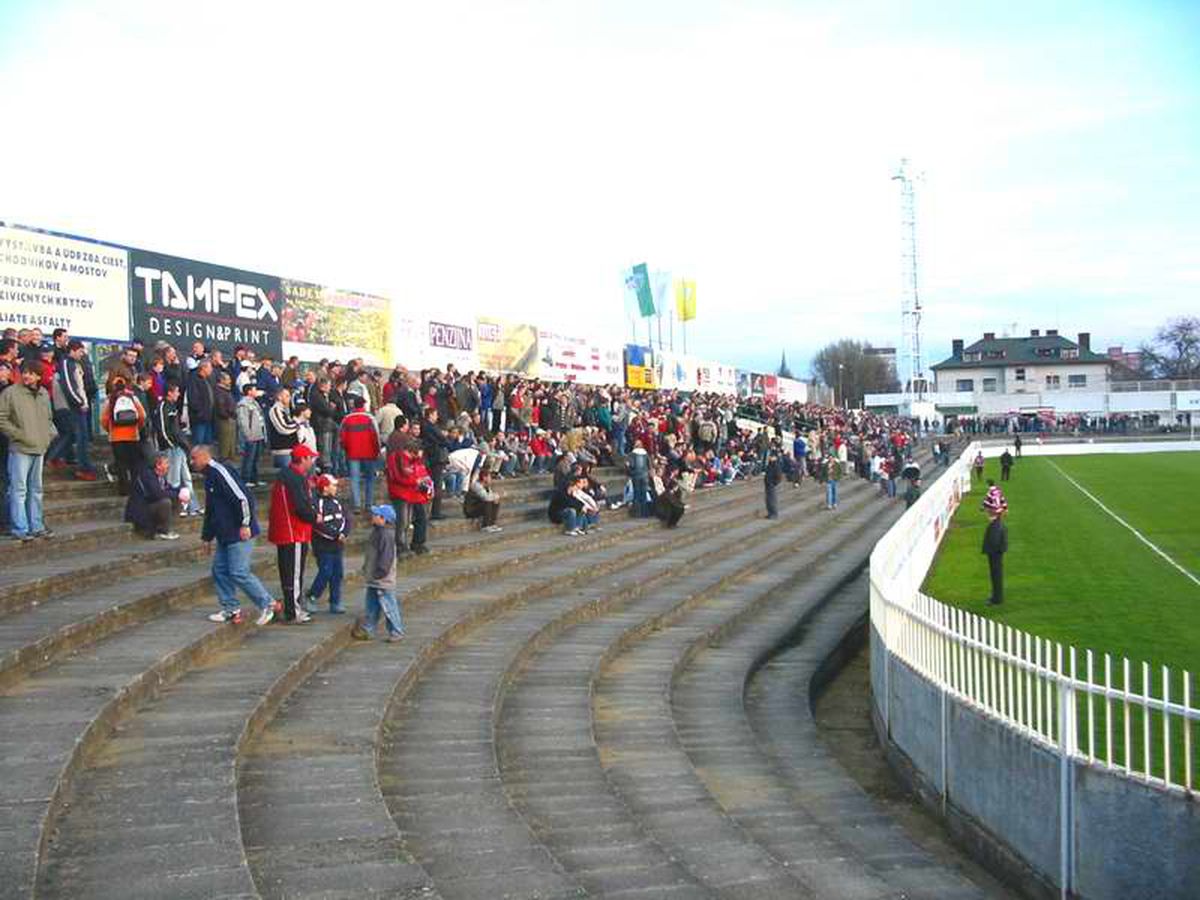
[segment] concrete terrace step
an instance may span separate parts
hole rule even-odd
[[[766,525],[754,496],[742,504],[738,515],[696,516],[686,530],[652,533],[635,552],[600,551],[605,574],[576,581],[570,589],[559,588],[505,610],[452,643],[420,676],[409,692],[397,692],[380,754],[380,783],[407,849],[432,877],[435,888],[443,898],[491,897],[497,892],[520,896],[535,890],[557,897],[580,889],[603,893],[635,887],[665,889],[688,886],[688,880],[664,859],[632,869],[633,859],[593,868],[590,883],[579,880],[562,859],[554,857],[517,811],[496,768],[505,753],[493,734],[506,674],[533,634],[565,616],[590,615],[609,603],[618,605],[669,587],[692,570],[741,547]],[[606,790],[599,796],[569,801],[579,815],[591,819],[614,801]],[[487,872],[493,859],[512,860],[500,884]],[[544,758],[546,767],[556,766],[554,759]]]
[[[90,483],[74,481],[47,482],[44,500],[44,512],[47,523],[54,529],[61,523],[92,518],[107,518],[120,520],[127,499],[117,494],[115,485],[100,481]],[[547,498],[552,487],[552,479],[548,476],[540,475],[506,479],[496,483],[497,490],[511,503],[537,498]],[[273,477],[252,488],[259,503],[263,503],[267,498]],[[612,491],[620,492],[625,479],[614,476],[607,476],[606,486]],[[376,502],[385,502],[385,482],[377,477],[375,488]],[[349,479],[340,479],[339,494],[345,501],[350,495]],[[193,474],[193,478],[202,506],[204,495],[201,476]],[[446,505],[455,505],[459,502],[447,498]]]
[[[628,542],[600,547],[592,541],[610,539],[608,529],[582,543],[564,537],[557,556],[573,557],[583,552],[579,567],[560,567],[546,553],[543,565],[522,566],[456,598],[453,607],[440,600],[432,617],[408,616],[406,641],[381,659],[358,651],[344,653],[297,691],[266,732],[244,767],[241,797],[243,833],[260,892],[266,897],[301,896],[313,876],[313,868],[347,871],[363,860],[368,862],[372,887],[377,876],[385,885],[391,868],[402,881],[415,869],[411,856],[396,849],[398,836],[376,782],[376,749],[387,704],[405,704],[408,689],[453,639],[516,603],[538,598],[538,606],[575,583],[591,581]],[[744,510],[756,493],[743,489],[717,493],[696,503],[695,526],[707,520],[709,533],[724,528],[732,512]],[[666,531],[627,524],[619,526],[638,542],[621,557],[655,555]],[[334,775],[330,791],[298,791],[287,773],[295,765]],[[331,848],[319,824],[331,817],[340,823],[341,839]],[[306,823],[306,828],[281,832],[273,825],[279,818]],[[336,720],[329,717],[331,708],[340,711]]]
[[[167,608],[191,601],[197,592],[208,598],[212,592],[208,559],[200,542],[183,538],[178,543],[147,542],[127,537],[131,547],[80,555],[55,563],[28,563],[0,572],[0,586],[11,575],[0,607],[0,685],[8,684],[70,651],[158,613]],[[400,563],[400,573],[420,572],[439,565],[447,558],[467,555],[489,546],[503,547],[532,537],[543,540],[560,530],[539,515],[511,525],[499,534],[482,534],[472,522],[461,520],[436,523],[446,529],[431,533],[430,552],[424,556],[408,558]],[[253,565],[271,590],[275,590],[274,548],[259,538]],[[351,534],[351,550],[364,538],[365,529]],[[310,563],[310,579],[315,572],[315,563]],[[45,574],[47,568],[59,571]]]
[[[708,541],[686,548],[671,548],[663,555],[672,562],[665,579],[639,590],[618,588],[549,620],[541,629],[533,631],[504,673],[496,726],[497,757],[506,795],[548,850],[591,893],[612,897],[628,890],[631,896],[708,896],[717,891],[734,892],[745,887],[734,872],[722,882],[701,878],[651,837],[636,811],[627,806],[607,782],[593,738],[590,693],[595,666],[612,642],[651,617],[722,591],[818,531],[821,522],[810,514],[809,491],[802,491],[803,505],[792,502],[776,523],[761,518],[723,533],[721,546],[710,549]],[[653,570],[622,573],[621,584],[647,585],[657,574]]]
[[[795,547],[777,539],[775,549],[762,566],[702,602],[681,604],[638,624],[617,638],[604,654],[593,687],[593,725],[599,756],[610,784],[636,814],[652,838],[719,894],[742,897],[812,896],[810,885],[792,873],[790,860],[776,858],[747,834],[714,800],[702,778],[683,751],[666,693],[681,655],[692,642],[739,611],[770,598],[779,584],[807,579],[839,551],[848,531],[857,533],[878,517],[881,501],[862,489],[837,512],[828,514],[831,526]],[[757,785],[748,778],[742,789],[752,794]]]
[[[0,575],[0,612],[26,606],[49,596],[66,586],[74,590],[197,559],[203,552],[199,537],[200,521],[192,517],[173,517],[172,526],[183,536],[176,543],[140,539],[124,522],[73,525],[64,535],[25,544],[9,542],[0,545],[0,562],[5,563]],[[457,506],[447,506],[445,519],[430,523],[429,539],[432,544],[440,543],[445,537],[479,531],[479,521],[465,519]],[[547,501],[534,498],[512,505],[501,504],[500,524],[546,521]],[[259,525],[265,529],[267,512],[265,504],[259,504]],[[366,526],[361,521],[355,530],[359,536],[365,532]],[[517,497],[528,498],[529,493],[521,493]],[[532,487],[535,494],[544,488]]]
[[[761,772],[763,786],[754,808],[743,807],[733,814],[780,853],[805,830],[815,831],[831,856],[858,873],[860,882],[876,881],[913,898],[948,898],[1011,897],[1009,893],[991,879],[959,864],[948,842],[936,856],[916,845],[891,817],[850,778],[819,738],[812,712],[814,679],[868,608],[868,580],[865,572],[846,581],[844,571],[832,573],[843,585],[812,603],[815,592],[804,598],[799,591],[774,610],[751,621],[725,641],[719,654],[704,653],[695,659],[676,685],[675,704],[681,734],[698,734],[700,729],[723,728],[724,747],[694,748],[684,741],[692,760],[719,781],[723,764],[719,758],[702,764],[701,756],[740,758],[746,766]]]
[[[203,770],[219,784],[199,783],[184,770],[172,771],[181,746],[212,747],[235,732],[234,718],[253,723],[252,715],[268,717],[276,701],[344,640],[348,622],[320,615],[317,627],[270,628],[243,646],[232,648],[211,668],[186,674],[159,703],[151,703],[130,720],[129,729],[148,728],[136,734],[137,753],[127,761],[119,743],[113,745],[122,763],[114,773],[103,763],[110,751],[103,741],[100,768],[77,768],[70,780],[77,786],[69,814],[61,820],[64,837],[48,855],[40,893],[47,896],[98,895],[111,870],[103,842],[119,832],[127,835],[121,846],[145,846],[138,870],[158,873],[122,886],[135,896],[153,893],[155,884],[170,886],[167,894],[207,896],[243,888],[240,862],[231,869],[205,865],[199,857],[170,853],[156,843],[166,831],[158,825],[141,827],[172,810],[183,820],[170,826],[186,829],[195,819],[189,802],[221,788],[223,766]],[[411,598],[439,596],[524,564],[531,551],[472,536],[483,555],[456,553],[444,557],[437,573],[430,571],[431,553],[415,569],[424,575],[405,578],[403,589]],[[178,802],[154,806],[149,788],[156,770],[173,772],[164,783],[179,791]],[[546,553],[571,546],[568,538],[547,546],[545,528],[528,529],[526,542]],[[112,817],[117,785],[129,788],[133,797],[129,814]],[[140,658],[124,668],[125,678],[143,683],[144,667]],[[45,679],[53,678],[59,667],[53,667],[23,683],[21,693],[33,689]],[[96,646],[95,653],[103,655],[108,646],[119,647],[122,639],[136,640],[141,628]],[[613,526],[614,540],[622,530],[634,534],[647,525],[629,522]],[[208,625],[208,634],[241,635],[247,630]],[[167,736],[171,722],[178,728],[196,727],[196,735]],[[218,694],[231,702],[227,722],[214,698]],[[214,816],[228,816],[231,806],[221,802],[208,811]],[[239,678],[238,673],[250,666],[257,678]],[[236,809],[226,831],[237,835]],[[160,620],[199,613],[189,608]],[[279,642],[275,632],[299,635]],[[74,714],[70,721],[87,721],[87,715]],[[267,695],[268,684],[284,686]],[[198,764],[200,760],[186,751],[184,757]],[[196,840],[205,842],[212,834],[206,831]],[[296,661],[304,656],[309,662],[297,668]],[[235,760],[237,750],[222,744]],[[156,718],[165,705],[173,711]],[[165,753],[171,758],[158,760],[154,753]],[[472,546],[463,535],[462,548]],[[208,846],[203,852],[222,852]],[[53,702],[38,705],[53,709]],[[105,664],[99,657],[91,665]]]
[[[50,522],[56,534],[53,539],[23,543],[7,541],[0,543],[0,562],[11,560],[21,563],[61,556],[65,551],[74,554],[106,546],[127,545],[140,547],[143,551],[155,553],[165,550],[180,549],[181,544],[165,544],[146,541],[133,534],[131,526],[123,522],[124,497],[119,507],[105,508],[101,522],[91,517],[72,520],[62,524]],[[521,485],[513,489],[502,488],[500,524],[545,518],[550,487]],[[479,529],[479,520],[466,520],[462,515],[461,502],[446,502],[446,519],[430,523],[430,539],[434,540],[439,537]],[[170,526],[181,535],[198,537],[203,518],[174,516]],[[268,512],[265,492],[268,488],[262,487],[258,496],[258,519],[264,530]],[[362,515],[350,514],[359,521],[359,527],[366,527],[361,521]],[[349,504],[346,487],[340,498]],[[621,489],[616,483],[608,485],[610,491]],[[52,511],[47,511],[47,522],[51,521]]]

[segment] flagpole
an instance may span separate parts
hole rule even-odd
[[[675,311],[673,307],[670,311],[670,343],[671,351],[674,352],[674,331],[673,327],[675,315]]]

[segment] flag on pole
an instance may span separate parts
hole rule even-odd
[[[676,308],[678,318],[684,322],[694,319],[696,315],[696,285],[693,280],[681,279],[676,282]]]
[[[653,316],[656,310],[651,287],[650,276],[645,262],[634,266],[626,272],[624,281],[626,296],[635,302],[639,313],[643,317]]]
[[[670,273],[657,271],[650,274],[650,285],[656,309],[659,314],[664,314],[669,310],[670,294],[672,279]]]

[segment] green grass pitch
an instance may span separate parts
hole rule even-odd
[[[987,520],[980,508],[986,482],[977,482],[954,516],[923,588],[931,597],[1042,637],[1077,647],[1078,676],[1084,677],[1084,650],[1095,652],[1096,682],[1102,682],[1104,653],[1113,654],[1114,682],[1119,684],[1120,657],[1128,657],[1134,670],[1132,685],[1141,691],[1141,661],[1151,663],[1150,693],[1161,697],[1162,665],[1170,666],[1172,700],[1181,699],[1183,669],[1192,673],[1193,706],[1200,688],[1200,586],[1188,579],[1064,478],[1057,466],[1194,576],[1200,577],[1200,452],[1169,452],[1026,458],[1015,461],[1010,481],[1000,482],[999,461],[988,459],[984,476],[998,481],[1008,500],[1009,551],[1005,559],[1005,603],[1000,607],[988,607],[990,584],[981,545]],[[1152,753],[1158,758],[1161,749],[1156,736]]]

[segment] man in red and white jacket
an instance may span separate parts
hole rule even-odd
[[[291,448],[289,465],[280,469],[270,491],[270,508],[268,538],[276,547],[280,579],[284,599],[283,619],[289,622],[306,623],[311,620],[309,613],[296,602],[303,597],[304,570],[316,515],[309,476],[318,454],[302,443]]]
[[[351,485],[352,506],[365,514],[373,502],[373,488],[381,452],[381,442],[377,423],[374,417],[366,411],[366,400],[362,396],[349,395],[352,409],[342,420],[338,438],[348,460]]]

